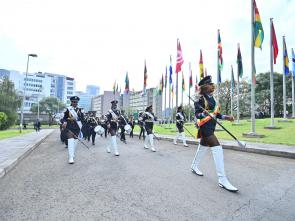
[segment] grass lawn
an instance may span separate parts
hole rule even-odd
[[[275,126],[282,128],[280,129],[274,129],[272,130],[263,128],[270,125],[270,119],[256,119],[256,133],[261,134],[266,136],[263,138],[246,138],[241,135],[244,133],[249,133],[251,130],[251,122],[245,120],[241,120],[239,125],[234,125],[230,122],[226,121],[222,121],[222,125],[227,129],[240,140],[252,142],[257,142],[277,144],[282,144],[295,146],[295,119],[290,119],[291,122],[278,122],[279,118],[275,120]],[[165,134],[176,135],[176,128],[175,124],[167,125],[156,125],[154,128],[154,132],[160,134]],[[220,139],[228,140],[232,140],[231,136],[226,133],[228,132],[222,131],[216,131],[215,134]],[[197,132],[197,130],[193,124],[186,124],[185,126],[194,136]],[[135,131],[139,133],[139,127],[135,127]],[[190,136],[186,130],[186,136]],[[217,128],[221,128],[218,125]]]
[[[0,131],[0,140],[3,139],[11,137],[19,136],[25,134],[33,132],[35,130],[26,129],[28,130],[23,130],[22,134],[21,132],[20,134],[19,130],[8,130]]]

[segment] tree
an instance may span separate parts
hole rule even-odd
[[[58,113],[59,110],[63,110],[66,107],[65,104],[60,101],[55,97],[46,97],[39,101],[39,112],[41,113],[45,113],[49,114],[49,118],[51,119],[52,118],[54,114]],[[33,113],[37,113],[38,111],[38,104],[33,104],[31,108],[31,110]]]
[[[17,109],[21,107],[22,103],[22,98],[21,96],[17,94],[16,90],[15,90],[13,82],[9,81],[9,80],[6,76],[1,83],[0,81],[0,112],[4,112],[7,116],[7,122],[5,126],[1,129],[6,129],[14,124],[15,124],[15,122],[18,117],[17,113]]]
[[[258,75],[257,76],[256,80],[257,84],[256,89],[256,102],[258,106],[258,111],[262,111],[268,113],[266,114],[270,116],[271,112],[270,89],[270,73],[268,72],[266,73],[262,73]],[[276,116],[280,116],[280,114],[283,110],[283,75],[278,73],[274,73],[273,79],[274,83],[274,115]],[[292,94],[292,88],[291,81],[289,76],[287,76],[286,79],[286,99],[290,98],[291,100]],[[291,112],[291,105],[287,105],[287,111]]]

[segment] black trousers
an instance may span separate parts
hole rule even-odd
[[[139,139],[141,138],[141,134],[145,140],[145,131],[143,126],[140,126],[140,130]]]
[[[124,126],[120,126],[120,140],[126,140],[125,135],[125,131]]]

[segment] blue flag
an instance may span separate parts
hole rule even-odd
[[[292,69],[293,77],[295,77],[295,56],[293,48],[292,49]]]
[[[170,57],[170,64],[169,71],[170,75],[169,76],[169,84],[172,84],[172,76],[173,72],[172,68],[172,64],[171,55]]]

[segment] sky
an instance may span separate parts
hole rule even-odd
[[[204,66],[216,83],[217,61],[217,29],[220,29],[223,51],[224,67],[222,73],[222,81],[230,78],[232,64],[236,75],[236,68],[237,44],[240,43],[244,69],[244,77],[249,79],[251,67],[250,61],[251,39],[251,0],[212,0],[208,1],[198,0],[167,1],[155,0],[144,1],[140,0],[12,0],[0,0],[0,68],[25,72],[28,53],[36,53],[39,58],[30,58],[29,72],[46,72],[66,75],[75,78],[77,90],[85,91],[88,84],[101,86],[101,91],[112,90],[114,81],[119,82],[119,86],[124,90],[126,72],[128,72],[130,89],[143,90],[144,59],[146,60],[148,76],[147,87],[154,87],[158,85],[162,74],[165,74],[165,68],[169,63],[169,56],[172,55],[173,71],[175,69],[177,37],[180,41],[184,60],[183,68],[187,89],[189,74],[189,62],[191,62],[194,81],[196,74],[199,78],[199,53],[202,49]],[[255,49],[255,60],[257,73],[270,71],[270,39],[269,35],[270,29],[269,18],[273,18],[279,46],[279,54],[277,63],[274,67],[274,71],[282,73],[283,68],[282,57],[282,36],[285,34],[289,58],[291,64],[291,47],[295,48],[295,0],[256,0],[261,18],[265,36],[262,49]],[[179,76],[179,92],[181,83]]]

